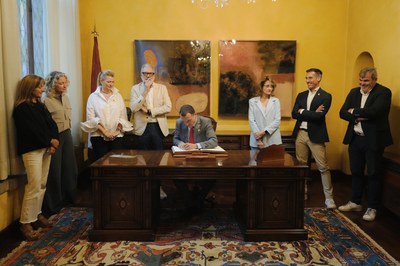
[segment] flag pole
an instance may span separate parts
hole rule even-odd
[[[91,89],[90,91],[91,93],[95,91],[97,87],[97,80],[98,76],[101,71],[101,66],[99,53],[98,42],[98,37],[99,35],[97,31],[96,30],[96,25],[94,25],[94,29],[92,32],[92,33],[94,37],[94,43],[93,48],[92,61],[91,80]]]

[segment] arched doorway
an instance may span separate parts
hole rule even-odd
[[[368,52],[362,52],[357,58],[354,65],[352,79],[352,85],[354,86],[358,86],[359,80],[359,71],[364,68],[367,67],[374,67],[374,61],[372,55]]]

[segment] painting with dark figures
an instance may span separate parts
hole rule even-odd
[[[141,66],[145,63],[151,64],[157,73],[155,82],[163,84],[167,86],[169,95],[172,103],[172,109],[168,116],[179,116],[179,110],[182,105],[189,103],[195,108],[196,112],[206,115],[210,114],[209,106],[210,96],[210,74],[211,56],[210,41],[202,40],[167,40],[163,41],[151,40],[135,40],[134,44],[135,58],[134,63],[135,79],[136,83],[141,82],[139,73]]]
[[[219,64],[220,70],[219,93],[219,106],[218,110],[219,116],[230,117],[246,117],[248,112],[248,100],[253,97],[258,96],[260,91],[260,81],[267,75],[271,76],[275,81],[277,85],[274,95],[279,98],[281,105],[281,117],[290,117],[293,100],[296,50],[296,41],[247,41],[225,40],[219,42]]]

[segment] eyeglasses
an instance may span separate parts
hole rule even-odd
[[[150,76],[150,77],[154,75],[156,73],[152,72],[142,72],[142,75],[145,76]]]

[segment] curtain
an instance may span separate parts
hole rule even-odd
[[[43,24],[48,25],[44,35],[46,43],[43,47],[47,47],[45,55],[44,68],[46,75],[52,71],[57,70],[66,73],[70,81],[68,93],[70,100],[74,103],[72,111],[72,134],[75,146],[80,143],[82,137],[79,123],[82,119],[82,86],[80,42],[80,34],[78,0],[46,0],[45,5],[47,10],[46,22]]]
[[[9,170],[8,148],[7,141],[8,143],[7,131],[7,127],[0,127],[0,180],[4,179],[8,176],[10,169]],[[6,121],[6,110],[5,87],[4,74],[3,65],[4,65],[3,60],[3,53],[2,55],[3,47],[3,41],[2,22],[0,19],[0,40],[1,38],[0,45],[0,121]],[[0,18],[4,17],[1,13]],[[0,10],[3,11],[3,9]]]
[[[0,179],[4,180],[10,175],[15,175],[24,173],[24,169],[21,158],[16,155],[16,147],[14,122],[12,118],[12,113],[15,96],[15,91],[16,85],[20,77],[21,70],[19,48],[18,8],[17,1],[1,0],[0,27],[0,87],[0,118],[3,122],[0,128]]]

